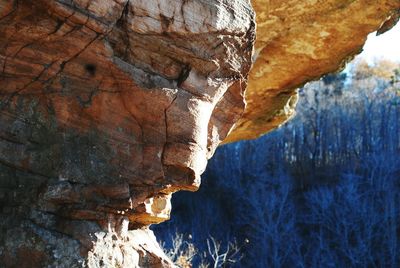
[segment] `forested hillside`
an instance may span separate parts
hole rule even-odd
[[[232,258],[238,262],[225,267],[400,267],[400,66],[390,61],[378,61],[373,66],[358,60],[348,72],[326,76],[319,81],[311,83],[299,90],[300,97],[296,117],[281,128],[257,140],[239,142],[220,147],[211,161],[203,178],[203,184],[197,193],[178,193],[174,194],[172,220],[154,228],[157,234],[166,243],[165,247],[171,247],[171,235],[176,232],[195,245],[200,252],[207,251],[207,239],[211,236],[221,242],[222,248],[234,240],[242,257],[239,261],[238,254]],[[201,254],[196,254],[192,261],[194,268],[199,265]]]

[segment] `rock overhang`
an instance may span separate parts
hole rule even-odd
[[[254,139],[274,129],[292,117],[297,99],[296,89],[305,83],[317,79],[327,73],[338,71],[357,54],[361,52],[368,34],[375,31],[382,32],[390,29],[398,21],[400,4],[398,0],[380,1],[361,0],[349,1],[337,0],[319,1],[315,0],[303,1],[273,1],[253,0],[252,4],[256,12],[257,30],[257,36],[255,47],[254,64],[249,75],[249,82],[245,96],[247,104],[244,114],[239,120],[224,142],[228,143],[244,139]]]
[[[368,33],[378,30],[388,30],[398,17],[400,2],[392,0],[267,1],[227,0],[204,1],[108,0],[4,1],[0,2],[0,143],[1,201],[7,209],[2,214],[14,225],[5,227],[34,237],[54,250],[59,248],[50,237],[56,232],[75,245],[78,240],[87,252],[95,241],[90,261],[100,262],[105,249],[116,239],[123,249],[132,248],[130,257],[140,264],[148,262],[155,266],[170,266],[157,248],[145,249],[131,243],[134,237],[145,237],[152,245],[154,240],[145,227],[169,219],[171,193],[180,190],[197,190],[207,161],[220,143],[257,137],[277,127],[292,115],[297,96],[294,90],[301,84],[337,69],[347,60],[360,51]],[[9,243],[11,255],[0,256],[0,263],[18,255],[20,245],[2,238]],[[50,251],[42,254],[48,263],[56,261]]]

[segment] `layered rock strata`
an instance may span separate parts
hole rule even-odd
[[[23,1],[0,1],[0,181],[1,219],[0,250],[0,266],[15,267],[72,267],[85,263],[94,266],[109,263],[126,267],[141,266],[170,266],[169,261],[164,258],[146,226],[169,219],[171,193],[180,190],[197,190],[208,159],[244,110],[243,94],[246,86],[255,36],[254,12],[247,0],[221,1],[92,0],[88,1],[47,0]],[[110,254],[111,242],[118,244],[116,254]]]
[[[0,0],[0,218],[0,267],[11,267],[169,267],[173,265],[163,254],[147,226],[169,219],[171,193],[180,190],[197,190],[207,161],[221,142],[255,137],[277,126],[292,114],[296,86],[338,68],[343,60],[359,51],[369,31],[389,28],[397,18],[400,5],[399,0],[252,1],[258,17],[247,0]],[[254,61],[254,65],[248,82],[250,67]],[[258,38],[255,43],[256,21]]]

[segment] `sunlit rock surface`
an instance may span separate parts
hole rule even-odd
[[[252,3],[257,15],[257,40],[255,46],[254,65],[250,73],[246,98],[247,106],[244,114],[228,137],[224,142],[230,142],[245,139],[253,139],[277,127],[294,115],[294,107],[297,101],[295,89],[305,83],[318,78],[323,74],[339,70],[355,55],[360,53],[368,34],[379,29],[379,33],[389,30],[399,18],[400,0],[381,0],[377,1],[365,0],[307,0],[303,1],[293,0],[253,0]]]
[[[182,1],[128,0],[64,1],[31,1],[1,1],[0,8],[0,173],[1,219],[0,250],[0,266],[26,266],[22,259],[25,254],[35,254],[33,266],[60,266],[71,267],[85,263],[94,267],[104,264],[108,257],[117,258],[111,262],[123,267],[144,266],[170,266],[169,261],[157,261],[160,250],[145,246],[147,239],[138,237],[138,229],[169,219],[171,193],[180,190],[197,190],[208,159],[244,110],[243,94],[246,86],[255,35],[254,13],[249,1]],[[119,233],[116,239],[123,245],[113,254],[107,251],[110,235],[98,236],[98,232]],[[75,254],[67,258],[57,253],[64,246]],[[125,249],[132,248],[137,253],[135,258]],[[24,234],[16,240],[11,232]],[[151,231],[143,230],[149,238]],[[89,251],[91,258],[84,260]]]
[[[7,267],[149,267],[168,267],[173,266],[158,247],[148,225],[169,219],[171,193],[180,190],[196,190],[199,186],[201,173],[220,142],[255,137],[277,126],[293,113],[294,88],[304,82],[336,69],[343,60],[359,51],[368,33],[377,29],[384,23],[388,29],[400,5],[397,1],[253,1],[257,19],[249,0],[207,0],[145,0],[38,0],[34,1],[0,0],[0,219],[0,267]],[[246,95],[247,107],[243,116],[230,136],[226,137],[245,109],[245,91],[248,81],[251,85]],[[256,22],[258,38],[254,49]],[[247,81],[252,61],[256,62]]]

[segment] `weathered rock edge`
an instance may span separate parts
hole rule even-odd
[[[163,254],[147,226],[169,219],[171,193],[180,190],[196,190],[200,183],[200,175],[219,143],[255,137],[277,126],[292,114],[294,90],[298,85],[335,69],[348,57],[359,51],[368,33],[380,28],[385,29],[398,17],[399,0],[370,1],[366,0],[292,1],[253,1],[257,16],[257,40],[254,54],[255,22],[253,9],[247,0],[158,0],[0,0],[0,218],[0,267],[79,267],[83,265],[94,267],[168,267],[173,265]],[[252,61],[256,64],[250,73],[249,88],[246,94],[248,104],[243,116],[244,94]],[[234,130],[226,140],[232,126],[240,119]]]
[[[376,31],[380,34],[390,29],[399,20],[400,0],[326,0],[322,1],[312,0],[253,0],[252,3],[257,15],[257,40],[255,46],[254,65],[249,76],[249,82],[245,97],[247,105],[244,113],[224,142],[226,143],[246,139],[254,139],[278,127],[292,117],[297,100],[296,89],[307,82],[318,79],[324,74],[341,70],[354,56],[360,53],[369,33]]]
[[[117,267],[167,267],[172,265],[159,248],[147,226],[169,219],[171,193],[180,190],[197,190],[207,161],[244,111],[244,93],[251,64],[255,34],[254,12],[248,0],[197,0],[74,0],[1,0],[0,5],[0,197],[1,202],[0,267],[75,267],[80,265]]]

